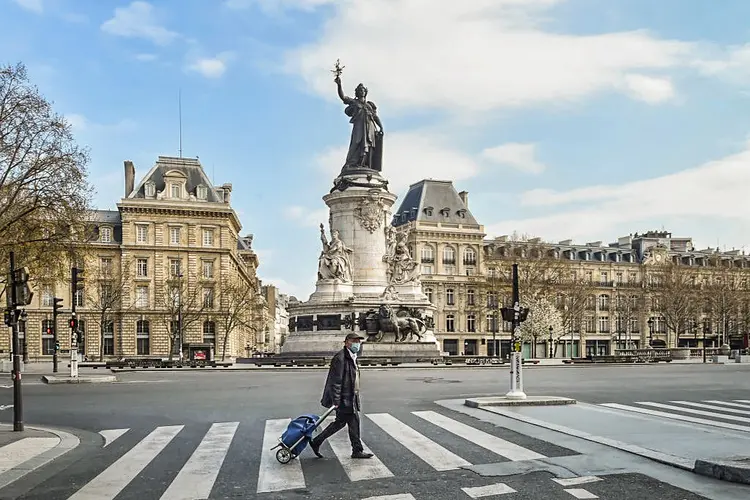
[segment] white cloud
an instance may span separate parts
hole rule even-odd
[[[235,10],[241,10],[250,8],[256,4],[263,10],[269,12],[279,11],[285,9],[290,9],[311,10],[317,7],[327,4],[335,3],[337,0],[225,0],[223,5],[227,8]]]
[[[522,194],[520,200],[522,206],[547,213],[535,217],[487,224],[488,235],[510,234],[515,230],[554,240],[571,239],[591,241],[600,240],[605,235],[617,236],[616,232],[633,232],[635,227],[684,227],[687,219],[696,234],[714,242],[717,235],[715,225],[730,222],[737,227],[746,227],[745,232],[731,235],[738,247],[750,243],[750,213],[747,209],[747,188],[750,184],[750,143],[744,150],[736,154],[673,174],[616,185],[589,186],[566,191],[534,190]]]
[[[233,58],[233,54],[230,52],[223,52],[214,57],[198,57],[188,64],[187,69],[199,73],[207,78],[220,78],[226,72],[228,62]]]
[[[113,123],[97,123],[92,121],[84,115],[76,113],[65,114],[65,119],[71,126],[75,134],[106,132],[106,133],[131,132],[137,128],[137,124],[132,119],[123,119]]]
[[[347,66],[342,77],[348,93],[361,81],[371,89],[379,105],[384,104],[393,113],[397,110],[412,111],[417,108],[449,110],[458,113],[476,113],[546,103],[560,104],[581,99],[599,92],[621,92],[641,98],[665,95],[664,85],[636,76],[642,71],[649,71],[654,79],[663,79],[670,70],[690,63],[695,46],[681,41],[661,40],[644,31],[635,31],[589,35],[572,35],[547,32],[542,29],[543,11],[565,0],[477,0],[465,2],[447,2],[439,8],[426,8],[424,0],[339,1],[331,19],[324,25],[321,36],[317,41],[287,53],[285,68],[288,72],[301,75],[314,90],[329,99],[336,99],[335,88],[329,71],[337,57]]]
[[[274,277],[264,277],[260,277],[263,285],[273,285],[278,288],[280,293],[295,297],[301,301],[306,301],[311,292],[314,291],[315,275],[312,280],[299,280],[302,281],[310,281],[303,284],[297,283],[292,283],[282,278]]]
[[[506,165],[520,171],[535,174],[543,173],[545,166],[535,158],[535,144],[510,143],[483,150],[481,155],[488,160],[499,164]]]
[[[669,100],[674,97],[675,93],[674,88],[671,82],[668,78],[655,78],[637,74],[630,74],[625,76],[625,84],[631,97],[641,100],[650,104],[657,104]]]
[[[298,222],[300,225],[308,227],[318,227],[322,222],[326,228],[328,225],[328,208],[323,204],[324,208],[320,208],[312,210],[302,206],[296,205],[287,206],[283,208],[283,215],[286,219]]]
[[[156,60],[158,56],[155,54],[146,53],[136,54],[135,58],[140,61],[144,62],[148,62]]]
[[[101,29],[105,32],[117,36],[147,39],[159,45],[166,45],[179,36],[176,32],[171,31],[159,24],[154,12],[153,6],[147,2],[141,1],[135,1],[126,7],[121,7],[115,8],[114,17],[106,21],[101,25]]]
[[[13,0],[16,4],[25,9],[39,14],[43,13],[44,9],[42,0]]]

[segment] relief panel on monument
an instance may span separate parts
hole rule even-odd
[[[380,227],[383,222],[385,205],[381,198],[377,189],[369,190],[367,198],[360,203],[355,212],[355,214],[362,228],[372,233]]]
[[[341,318],[340,314],[324,315],[319,314],[317,317],[317,324],[318,330],[341,330]]]
[[[313,331],[314,324],[313,315],[308,315],[306,316],[298,316],[296,320],[297,331]]]

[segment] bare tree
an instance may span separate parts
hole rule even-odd
[[[88,273],[87,281],[96,287],[95,291],[88,291],[85,296],[88,310],[92,312],[92,317],[99,330],[99,361],[103,361],[104,353],[105,336],[107,328],[114,325],[116,319],[131,309],[132,304],[125,306],[125,284],[130,281],[130,262],[126,262],[121,266],[117,266],[114,258],[109,259],[105,258],[99,262],[93,273]]]
[[[613,333],[613,338],[620,342],[623,334],[627,341],[632,338],[632,334],[636,332],[634,326],[640,317],[644,309],[643,296],[638,289],[620,288],[616,288],[615,299],[612,303],[611,312],[611,316],[615,318],[615,330]]]
[[[718,326],[716,332],[722,335],[724,343],[728,343],[730,334],[739,332],[742,303],[742,276],[739,269],[729,267],[718,261],[714,261],[714,266],[709,273],[707,281],[702,288],[702,293],[710,320],[713,324]]]
[[[698,290],[694,284],[693,274],[688,266],[668,263],[649,270],[648,292],[653,301],[654,308],[660,313],[668,330],[667,345],[669,346],[669,334],[670,330],[678,339],[680,334],[686,332],[691,328],[693,320],[698,316],[700,300]]]
[[[91,187],[87,181],[88,152],[75,144],[70,125],[59,115],[55,114],[50,103],[46,101],[29,81],[25,65],[0,66],[0,259],[5,261],[10,250],[17,250],[19,265],[29,266],[35,276],[43,275],[50,278],[63,276],[66,271],[61,255],[69,249],[72,241],[87,239],[85,222],[91,197]]]
[[[243,328],[256,334],[259,326],[258,319],[259,309],[262,305],[259,299],[259,293],[254,283],[249,283],[239,279],[222,284],[219,299],[220,309],[219,322],[223,335],[221,359],[225,360],[229,339],[232,333],[238,328]]]
[[[574,271],[569,271],[562,278],[557,287],[557,293],[556,304],[561,313],[561,330],[557,332],[556,341],[568,335],[572,332],[578,330],[580,334],[583,329],[583,321],[586,315],[586,311],[592,306],[595,306],[595,289],[593,283],[580,276]]]
[[[205,317],[213,308],[214,297],[210,294],[205,296],[203,289],[196,285],[198,281],[197,277],[191,274],[185,275],[179,270],[175,273],[170,273],[169,278],[164,281],[161,286],[157,286],[155,301],[156,309],[160,311],[159,315],[170,334],[170,344],[169,361],[173,360],[175,350],[181,349],[179,343],[185,332],[189,330],[191,326]]]

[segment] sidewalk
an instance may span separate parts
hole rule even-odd
[[[484,410],[523,422],[615,448],[682,469],[720,479],[750,484],[750,426],[746,431],[717,428],[640,414],[583,403],[573,405],[549,407],[511,407],[479,406]]]
[[[105,369],[79,368],[78,373],[79,376],[77,381],[73,381],[69,380],[70,373],[69,360],[58,362],[58,373],[53,373],[53,362],[31,362],[22,366],[22,384],[25,383],[37,384],[42,383],[53,384],[58,383],[85,383],[108,382],[115,382],[117,378]],[[11,375],[7,370],[0,373],[0,380],[12,384]]]
[[[76,448],[80,443],[79,438],[69,433],[60,430],[26,425],[24,432],[14,432],[11,424],[0,424],[0,487],[1,489],[36,469],[45,465],[55,459]]]

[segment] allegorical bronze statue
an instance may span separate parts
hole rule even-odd
[[[332,73],[334,73],[339,97],[346,106],[344,113],[349,116],[352,129],[350,143],[345,163],[342,170],[364,168],[378,171],[382,170],[383,127],[377,113],[376,104],[367,100],[368,89],[361,83],[355,88],[355,98],[347,97],[343,91],[340,76],[343,70],[338,59]]]

